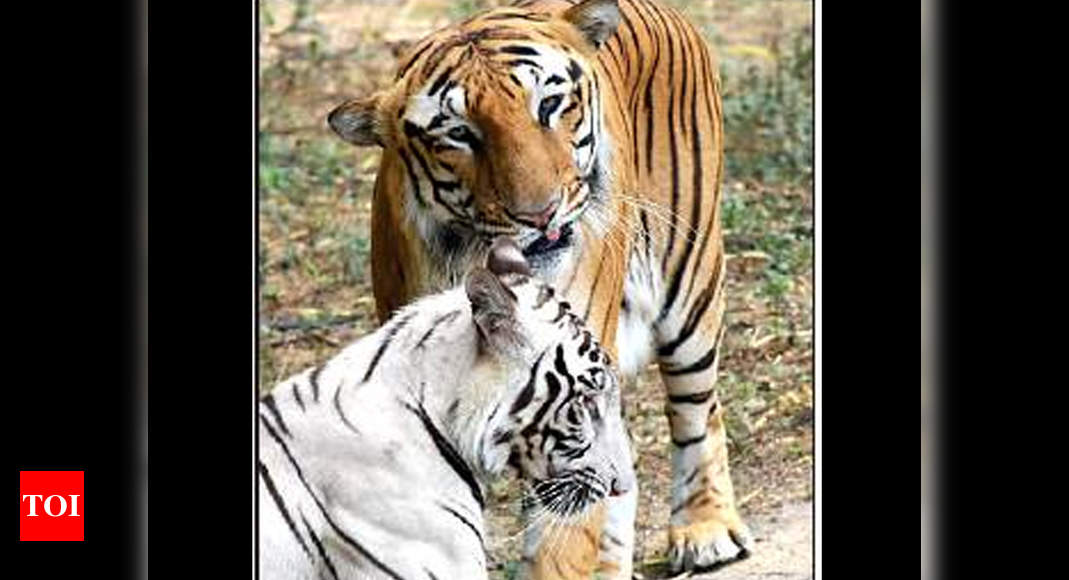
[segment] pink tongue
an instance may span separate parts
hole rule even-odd
[[[545,235],[546,238],[551,241],[556,241],[560,236],[560,229],[553,229],[546,232]]]

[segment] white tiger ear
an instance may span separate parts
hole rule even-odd
[[[594,47],[598,48],[614,34],[621,20],[620,10],[617,0],[585,0],[567,9],[563,14],[563,19],[571,23],[582,32],[584,36]]]
[[[369,146],[374,145],[383,146],[385,142],[378,118],[379,95],[375,94],[368,97],[348,100],[331,111],[327,118],[328,123],[332,130],[344,140],[358,146]]]
[[[515,314],[516,296],[501,282],[498,277],[485,268],[477,267],[470,272],[465,281],[465,289],[470,302],[474,321],[483,340],[496,349],[505,348],[516,342]]]

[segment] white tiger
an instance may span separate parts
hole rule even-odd
[[[602,497],[625,493],[634,486],[634,473],[620,414],[618,385],[608,357],[567,303],[555,298],[553,289],[532,277],[516,245],[503,240],[492,247],[487,268],[474,268],[463,287],[424,298],[399,311],[384,327],[351,345],[330,361],[278,384],[259,402],[259,566],[263,578],[404,578],[475,579],[488,577],[482,513],[486,485],[512,465],[527,480],[537,507],[552,518],[582,518]]]

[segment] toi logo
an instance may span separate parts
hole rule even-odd
[[[84,471],[20,471],[20,541],[84,541]]]

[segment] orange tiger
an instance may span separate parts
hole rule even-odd
[[[538,0],[486,11],[436,32],[413,45],[401,62],[391,87],[341,104],[328,115],[329,126],[350,144],[383,147],[372,207],[372,276],[379,320],[420,296],[460,283],[462,274],[483,259],[492,240],[503,235],[517,241],[536,273],[557,286],[607,347],[612,345],[622,373],[632,376],[655,358],[667,391],[666,412],[671,425],[673,478],[668,558],[673,571],[705,568],[748,555],[753,538],[738,515],[728,464],[723,410],[714,387],[723,326],[725,265],[719,212],[723,162],[723,136],[718,63],[699,33],[676,11],[651,0]],[[613,578],[631,578],[636,492],[608,501],[601,515],[550,536],[534,525],[523,550],[527,573],[534,578],[588,578],[595,570]],[[553,434],[545,434],[542,445],[553,445]]]

